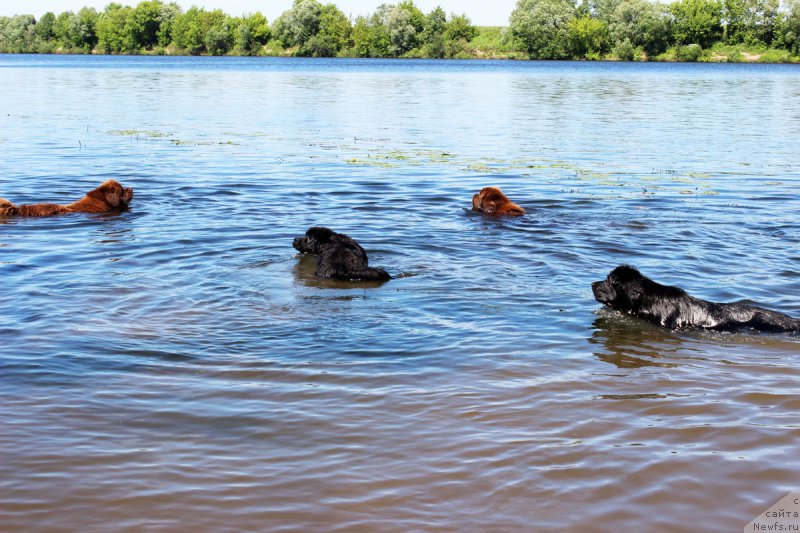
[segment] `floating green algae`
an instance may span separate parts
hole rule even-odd
[[[110,130],[105,133],[109,135],[132,137],[159,138],[170,137],[173,135],[170,133],[162,132],[150,130],[142,130],[127,129],[123,130]]]

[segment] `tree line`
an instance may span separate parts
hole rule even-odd
[[[755,50],[782,50],[794,56],[800,55],[800,0],[790,0],[782,7],[777,0],[677,0],[669,4],[642,0],[584,0],[577,6],[570,0],[519,0],[510,20],[512,33],[530,57],[539,59],[598,58],[609,56],[625,60],[656,58],[670,50],[673,59],[693,61],[700,59],[704,51],[723,45],[744,47]]]
[[[689,61],[712,59],[713,50],[735,47],[757,50],[774,60],[792,60],[800,56],[800,0],[790,0],[783,6],[776,0],[676,0],[669,4],[648,0],[559,0],[519,0],[509,19],[509,27],[475,27],[466,14],[446,14],[440,6],[425,14],[410,0],[379,6],[372,14],[351,19],[334,4],[323,4],[316,0],[294,0],[294,4],[271,23],[259,12],[235,18],[221,11],[192,7],[185,11],[176,3],[148,0],[133,6],[111,3],[101,12],[87,6],[75,12],[46,13],[37,20],[32,14],[0,18],[0,53],[190,54],[195,55],[289,55],[323,57],[501,57],[541,59],[673,59]]]

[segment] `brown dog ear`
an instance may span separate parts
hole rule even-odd
[[[86,196],[92,198],[102,201],[105,201],[105,195],[103,190],[103,186],[101,186],[89,192]]]

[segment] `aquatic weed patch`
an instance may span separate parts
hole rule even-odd
[[[231,140],[195,139],[186,139],[177,137],[174,133],[152,130],[121,129],[119,130],[109,130],[105,132],[108,135],[132,138],[138,141],[148,141],[150,140],[166,142],[174,146],[203,146],[226,145],[234,145],[239,144]]]

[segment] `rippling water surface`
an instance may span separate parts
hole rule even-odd
[[[177,58],[0,56],[0,196],[17,203],[72,201],[110,177],[136,189],[132,209],[124,214],[0,220],[0,529],[20,531],[377,531],[505,531],[580,528],[584,530],[737,530],[800,483],[800,339],[789,336],[669,332],[599,308],[589,284],[625,261],[651,277],[709,300],[751,302],[800,316],[800,73],[796,66]],[[313,260],[297,257],[290,241],[311,225],[322,224],[355,237],[395,279],[379,287],[315,280]],[[523,219],[491,219],[468,212],[471,195],[485,185],[498,185],[529,212]]]

